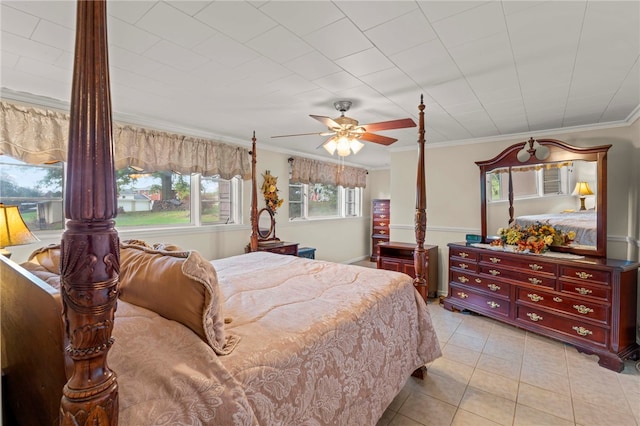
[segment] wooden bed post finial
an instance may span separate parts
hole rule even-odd
[[[60,424],[65,425],[117,425],[119,411],[117,378],[107,365],[107,354],[113,342],[112,335],[118,291],[119,267],[119,241],[114,220],[117,208],[109,83],[106,0],[79,0],[77,6],[76,45],[70,112],[67,177],[65,192],[65,216],[68,220],[61,240],[61,291],[63,303],[63,318],[67,340],[66,355],[72,362],[72,372],[64,388],[60,408]]]
[[[424,248],[424,243],[426,235],[426,189],[425,166],[425,158],[424,154],[425,146],[425,135],[424,112],[425,106],[423,102],[423,95],[421,95],[419,108],[419,137],[418,141],[419,149],[419,154],[417,171],[415,225],[416,248],[414,251],[414,265],[416,273],[414,280],[414,284],[425,301],[427,300],[428,290],[425,277],[426,265],[426,252]]]

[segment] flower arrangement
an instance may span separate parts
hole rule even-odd
[[[517,251],[539,253],[546,252],[550,246],[559,246],[569,244],[575,237],[575,232],[571,231],[566,233],[548,223],[537,222],[527,227],[523,227],[519,225],[513,225],[507,228],[502,228],[498,229],[498,235],[501,238],[490,243],[495,246],[515,245]]]
[[[284,199],[280,199],[278,195],[279,191],[277,187],[277,177],[271,175],[269,170],[265,170],[267,171],[262,175],[264,179],[262,186],[262,192],[267,206],[274,214],[278,208],[282,206]]]

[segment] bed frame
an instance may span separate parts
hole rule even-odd
[[[70,115],[66,193],[74,196],[65,198],[65,216],[68,220],[61,240],[61,285],[60,296],[45,283],[6,258],[0,256],[2,307],[2,349],[3,409],[7,424],[14,424],[17,417],[23,425],[61,424],[66,425],[115,425],[118,421],[118,393],[117,374],[108,368],[107,355],[113,341],[111,336],[118,291],[119,267],[119,238],[114,226],[117,206],[115,180],[108,64],[106,0],[79,0],[77,7],[76,45]],[[416,237],[415,262],[416,276],[414,282],[421,292],[426,291],[425,270],[426,198],[424,160],[424,105],[421,97],[419,108],[419,151],[416,196],[415,231]],[[252,140],[252,201],[251,212],[252,230],[250,248],[257,249],[257,231],[256,140],[254,132]]]

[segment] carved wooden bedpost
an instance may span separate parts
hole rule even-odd
[[[114,341],[111,337],[118,290],[119,258],[119,242],[113,219],[116,215],[116,196],[108,69],[106,0],[78,0],[74,72],[71,98],[65,209],[65,215],[68,220],[62,238],[61,274],[64,322],[68,343],[66,354],[73,362],[73,372],[63,390],[60,411],[61,425],[116,425],[118,421],[118,390],[116,376],[107,366],[107,352]]]
[[[414,282],[419,292],[425,300],[427,299],[428,291],[425,275],[426,252],[424,248],[424,244],[426,233],[426,193],[425,160],[424,154],[425,146],[425,136],[424,113],[425,106],[423,102],[423,96],[421,95],[419,110],[419,137],[418,141],[419,149],[419,154],[417,172],[416,204],[415,221],[415,226],[416,248],[414,251],[414,264],[416,275]]]
[[[256,141],[255,132],[254,130],[252,140],[251,160],[252,168],[252,186],[251,209],[250,213],[251,217],[251,226],[252,230],[250,240],[250,252],[255,252],[258,248],[258,222],[257,205],[256,160]]]

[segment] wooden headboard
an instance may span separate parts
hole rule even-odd
[[[111,109],[107,44],[106,0],[79,0],[77,10],[76,41],[70,116],[66,193],[74,195],[65,198],[66,227],[61,240],[61,290],[58,295],[41,281],[7,259],[0,258],[0,272],[2,276],[2,361],[7,386],[3,392],[22,424],[69,424],[116,425],[118,420],[118,389],[116,373],[107,368],[107,355],[113,341],[111,335],[118,291],[119,267],[119,240],[114,225],[117,204],[111,126]],[[416,220],[415,281],[421,291],[427,292],[424,274],[426,219],[426,200],[424,162],[424,103],[420,99],[419,154],[416,193]],[[252,233],[257,231],[256,205],[255,138],[254,134],[252,156],[253,193],[252,206]],[[66,362],[60,355],[65,346]],[[59,316],[62,302],[62,322]],[[6,351],[10,343],[12,354]],[[65,375],[65,361],[69,366]]]

